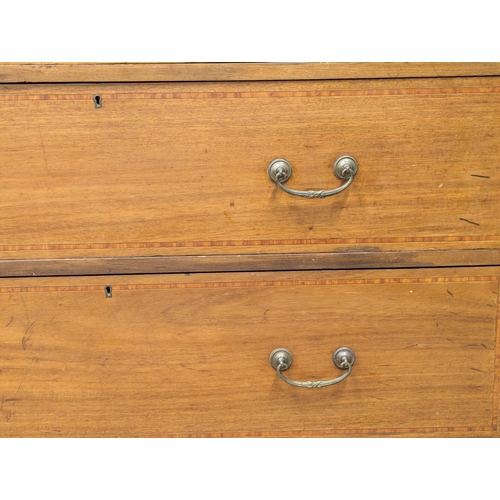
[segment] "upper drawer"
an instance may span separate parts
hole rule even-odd
[[[452,249],[497,246],[500,233],[499,188],[500,124],[500,86],[495,78],[479,79],[337,82],[219,84],[25,85],[4,86],[0,93],[0,231],[2,235],[0,258],[65,257],[195,254],[267,253],[365,248],[401,249],[424,248]],[[299,190],[336,188],[344,183],[333,175],[333,164],[342,154],[356,157],[360,169],[349,187],[337,195],[322,199],[305,199],[282,192],[268,176],[268,163],[279,157],[291,163],[294,173],[285,186]],[[103,106],[97,109],[92,96],[99,94]]]

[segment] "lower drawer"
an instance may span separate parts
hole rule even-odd
[[[497,433],[498,359],[495,353],[500,268],[471,269],[259,273],[71,278],[0,279],[0,436],[251,436],[460,435],[489,436]],[[269,364],[269,353],[281,346],[291,351],[295,359],[285,375],[298,381],[330,379],[346,373],[332,364],[332,352],[343,345],[352,349],[357,357],[350,376],[337,385],[309,390],[285,384]]]

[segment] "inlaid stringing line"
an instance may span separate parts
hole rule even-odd
[[[500,235],[479,235],[477,236],[457,236],[401,237],[344,238],[310,239],[261,240],[237,240],[215,241],[157,242],[135,242],[113,243],[51,243],[18,245],[14,244],[8,245],[0,245],[0,251],[48,250],[83,249],[87,250],[102,249],[141,248],[176,248],[199,247],[220,247],[259,246],[318,245],[382,243],[390,243],[463,242],[488,241],[500,241]]]
[[[336,279],[314,280],[268,281],[215,282],[193,283],[136,284],[113,284],[113,290],[119,291],[162,289],[187,289],[228,288],[261,287],[302,286],[329,285],[378,284],[402,284],[425,283],[470,282],[500,281],[500,276],[464,276],[460,277],[438,277],[414,278],[357,279]],[[102,292],[103,285],[80,285],[56,286],[46,285],[48,286],[16,287],[0,287],[0,293],[12,293],[68,291],[83,292],[97,291]]]
[[[209,92],[172,92],[150,93],[101,93],[103,100],[128,100],[157,99],[161,100],[182,99],[223,99],[256,98],[339,97],[419,95],[437,95],[490,94],[500,93],[500,87],[460,87],[458,88],[424,88],[402,89],[377,89],[355,90],[328,90],[306,91],[261,91]],[[91,100],[94,94],[0,94],[0,101],[13,101],[68,100]]]

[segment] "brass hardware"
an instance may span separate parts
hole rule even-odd
[[[341,369],[348,370],[345,374],[334,379],[323,381],[313,381],[301,382],[290,379],[284,376],[281,372],[288,369],[291,365],[293,361],[293,357],[290,351],[284,348],[275,349],[270,355],[269,361],[271,365],[277,372],[280,378],[287,383],[296,387],[313,388],[321,388],[339,383],[346,379],[352,372],[352,367],[356,359],[355,353],[350,348],[344,347],[340,347],[332,354],[332,359],[336,367]]]
[[[287,160],[280,158],[273,160],[268,167],[268,175],[276,184],[279,188],[288,193],[297,196],[309,198],[323,198],[337,194],[344,190],[351,185],[358,170],[358,164],[356,159],[351,156],[344,155],[338,158],[335,163],[333,169],[336,176],[343,180],[348,180],[345,184],[337,188],[330,190],[312,190],[304,191],[287,188],[283,184],[287,182],[291,176],[292,172],[292,166]]]
[[[102,108],[102,96],[99,94],[97,94],[93,96],[93,100],[95,105],[95,108]]]

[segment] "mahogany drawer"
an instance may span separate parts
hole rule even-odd
[[[497,434],[498,394],[498,358],[496,338],[500,268],[472,268],[468,269],[209,274],[189,275],[2,279],[0,283],[0,436],[336,436],[394,435],[489,436]],[[283,374],[298,381],[330,379],[345,372],[332,365],[332,352],[345,345],[357,354],[350,376],[335,386],[307,389],[285,384],[269,364],[269,354],[278,347],[288,348],[294,355],[293,365]],[[111,298],[104,293],[107,285],[112,287]]]
[[[291,252],[319,252],[397,250],[449,250],[497,248],[500,237],[499,172],[500,137],[499,133],[500,87],[498,78],[481,78],[290,82],[39,85],[4,85],[0,90],[0,234],[0,259],[29,259],[137,256],[276,254]],[[305,199],[282,192],[268,176],[268,165],[276,158],[288,159],[294,171],[286,187],[299,190],[336,188],[344,182],[334,177],[333,164],[341,155],[355,156],[360,168],[351,185],[339,194],[323,199]],[[96,109],[93,97],[98,94],[102,107]]]

